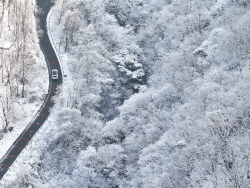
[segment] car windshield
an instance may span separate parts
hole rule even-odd
[[[53,75],[57,75],[57,71],[54,70],[52,73]]]

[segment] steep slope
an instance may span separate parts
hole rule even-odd
[[[31,162],[25,163],[25,157],[20,157],[12,171],[1,185],[8,187],[32,186],[37,187],[151,187],[228,187],[232,188],[249,186],[249,109],[249,47],[249,5],[248,1],[221,0],[201,1],[162,1],[152,0],[118,1],[109,0],[83,1],[76,0],[72,1],[57,1],[51,16],[51,36],[60,55],[67,77],[55,111],[34,141],[34,145],[30,145],[24,154],[31,157]]]

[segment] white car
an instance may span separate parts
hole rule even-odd
[[[58,70],[56,69],[52,69],[52,79],[58,79]]]

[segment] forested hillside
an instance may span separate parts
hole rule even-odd
[[[29,187],[42,188],[46,187],[85,188],[187,188],[247,188],[250,184],[250,152],[249,148],[250,136],[250,103],[249,99],[250,89],[250,4],[249,0],[133,0],[57,0],[50,16],[49,28],[56,48],[67,76],[50,119],[33,140],[0,184],[5,187]]]

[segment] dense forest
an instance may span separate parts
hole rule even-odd
[[[48,24],[50,35],[61,61],[66,77],[59,96],[55,99],[57,103],[49,119],[15,163],[0,184],[3,187],[29,187],[42,188],[46,187],[85,188],[187,188],[247,188],[250,184],[250,103],[249,99],[250,87],[250,4],[249,0],[121,0],[57,0],[50,14]]]

